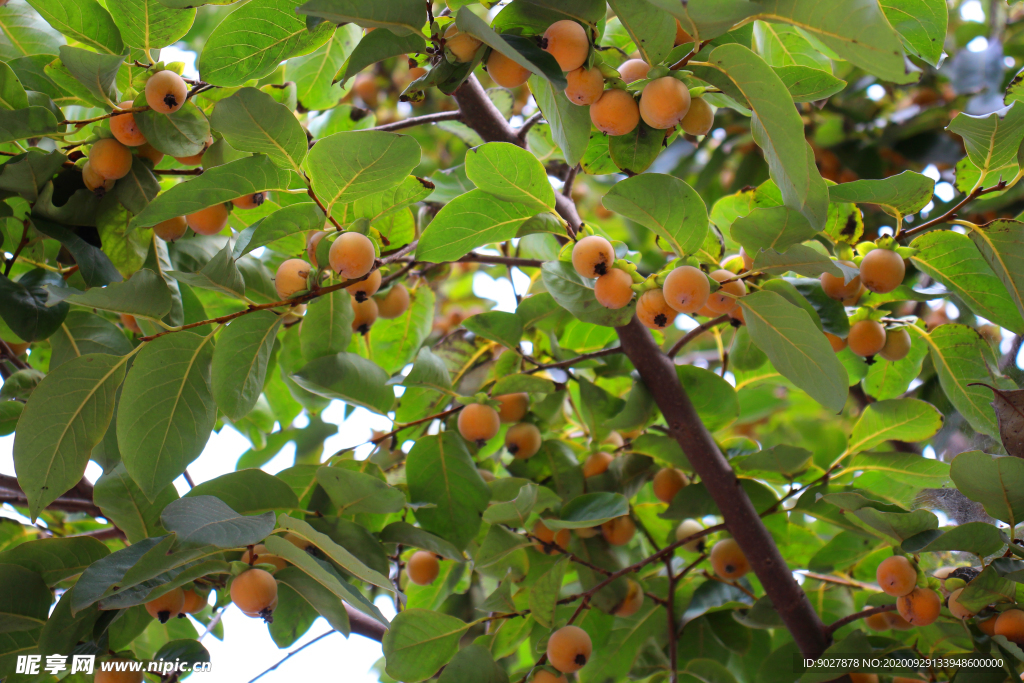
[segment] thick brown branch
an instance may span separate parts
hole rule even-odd
[[[627,325],[617,329],[622,347],[655,399],[672,435],[680,445],[720,510],[729,530],[742,549],[765,590],[803,654],[808,657],[819,657],[828,646],[829,638],[824,626],[804,592],[796,582],[779,550],[729,464],[700,419],[691,401],[676,378],[673,361],[659,351],[650,333],[635,318]]]

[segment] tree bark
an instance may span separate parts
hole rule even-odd
[[[743,551],[770,599],[804,656],[815,658],[821,655],[830,643],[826,628],[793,575],[733,471],[702,422],[677,377],[674,363],[661,351],[650,334],[634,317],[626,326],[616,329],[622,348],[651,392],[673,436],[684,451],[722,513],[726,525]],[[502,141],[524,146],[524,142],[491,102],[476,77],[472,75],[453,95],[463,113],[463,121],[472,128],[486,141]],[[572,199],[556,192],[556,210],[575,231],[581,223]]]

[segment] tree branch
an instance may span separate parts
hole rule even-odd
[[[980,196],[986,194],[1004,189],[1007,183],[1003,180],[996,185],[983,189],[978,187],[945,213],[938,217],[928,221],[910,230],[902,232],[895,238],[900,242],[920,234],[938,225],[948,222],[956,217],[958,211],[971,201]]]
[[[621,347],[612,347],[574,357],[567,360],[546,364],[540,364],[536,367],[526,371],[524,374],[531,374],[549,369],[569,367],[583,361],[607,356],[622,353]]]
[[[622,349],[630,359],[653,396],[672,434],[687,455],[725,519],[725,524],[741,547],[764,588],[805,657],[819,657],[829,645],[829,635],[806,595],[794,579],[785,561],[733,471],[700,419],[692,403],[677,378],[672,360],[660,351],[649,332],[634,318],[627,325],[616,329]],[[510,142],[522,146],[523,142],[490,101],[475,77],[471,77],[453,94],[463,113],[463,120],[485,140]],[[579,216],[571,199],[556,192],[556,210],[567,221],[573,237],[580,224]],[[652,562],[682,544],[669,545],[640,564]],[[616,572],[604,580],[610,582],[620,572]]]
[[[825,631],[830,635],[844,626],[860,619],[868,617],[873,615],[896,610],[896,604],[893,603],[863,610],[863,611],[852,614],[842,618],[827,626]]]
[[[366,130],[379,131],[393,131],[413,127],[419,125],[429,124],[447,121],[459,121],[462,117],[462,113],[458,110],[453,111],[446,111],[423,115],[373,127]]]
[[[730,320],[730,316],[727,314],[706,321],[686,334],[674,345],[670,349],[667,354],[669,358],[674,358],[679,352],[683,348],[694,339],[698,337],[706,331]]]

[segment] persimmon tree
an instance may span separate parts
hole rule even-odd
[[[1024,517],[1024,400],[1018,356],[1024,331],[1024,223],[1020,222],[1023,124],[1019,9],[973,0],[513,0],[509,2],[394,0],[11,0],[0,7],[0,341],[0,435],[13,434],[14,477],[0,477],[0,499],[23,515],[0,524],[0,676],[12,676],[18,655],[96,654],[101,659],[206,659],[200,628],[231,639],[218,620],[230,608],[265,621],[277,645],[287,649],[321,616],[337,631],[382,641],[381,681],[738,681],[1014,681],[1022,668],[1024,552],[1015,530]],[[392,428],[334,454],[322,445],[338,429],[320,416],[331,402],[386,417]],[[229,426],[252,443],[228,474],[196,484],[187,473],[214,433]],[[950,658],[926,667],[849,667],[844,657]],[[473,293],[478,277],[511,289],[516,305],[499,311]],[[160,55],[171,44],[197,52],[197,79]],[[261,468],[290,443],[295,464],[273,475]],[[398,611],[389,621],[373,602],[385,595]],[[83,476],[90,460],[104,472],[93,484]]]

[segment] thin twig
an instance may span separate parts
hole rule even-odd
[[[670,660],[670,683],[678,683],[678,657],[676,643],[676,627],[674,597],[677,579],[673,573],[672,562],[672,557],[670,556],[665,558],[665,562],[668,579],[668,590],[666,603],[668,634],[668,648]]]
[[[315,643],[337,632],[333,629],[313,639],[299,647],[291,651],[283,658],[269,668],[250,680],[249,683],[254,683],[268,673],[275,670],[289,659]]]
[[[872,608],[866,609],[842,618],[827,626],[825,631],[830,635],[844,626],[857,620],[878,614],[896,610],[896,604],[892,603]]]
[[[462,118],[462,114],[458,109],[453,111],[445,111],[419,116],[377,126],[365,130],[378,131],[392,131],[404,129],[421,125],[437,123],[447,121],[458,121]]]
[[[710,329],[726,322],[730,321],[730,316],[726,314],[713,319],[706,321],[686,334],[674,345],[670,349],[667,354],[670,358],[674,358],[688,343]]]
[[[621,353],[622,349],[619,347],[612,347],[574,357],[570,359],[553,363],[545,364],[540,364],[536,367],[526,371],[524,374],[531,374],[550,369],[569,367],[584,361],[616,354]]]
[[[4,277],[9,277],[12,267],[25,246],[27,246],[29,242],[28,236],[29,226],[29,222],[26,218],[23,222],[23,233],[18,245],[9,260],[7,261],[4,272]]]
[[[902,241],[922,233],[938,225],[948,222],[956,217],[958,211],[971,201],[979,196],[1004,189],[1007,184],[1005,180],[1001,180],[997,185],[985,189],[977,188],[945,213],[937,218],[928,221],[912,229],[900,233],[895,239]]]
[[[151,172],[158,175],[187,176],[198,176],[203,174],[204,170],[203,168],[195,168],[193,169],[155,169]]]
[[[0,339],[0,357],[6,357],[14,366],[20,370],[29,369],[31,366],[16,355],[5,340]]]
[[[569,170],[562,187],[561,194],[565,197],[570,198],[571,196],[572,190],[577,174],[582,167],[578,164]]]
[[[517,132],[519,138],[525,141],[526,135],[532,127],[543,120],[543,113],[539,111],[524,122]]]

